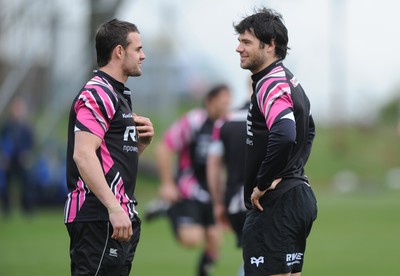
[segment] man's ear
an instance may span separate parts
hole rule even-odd
[[[112,55],[118,59],[122,59],[122,58],[124,54],[125,50],[121,45],[117,45],[113,50]]]
[[[267,52],[270,53],[275,53],[275,41],[276,40],[272,39],[270,44],[266,44]]]

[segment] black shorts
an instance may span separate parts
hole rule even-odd
[[[268,200],[264,200],[263,205],[264,211],[262,212],[257,209],[250,210],[247,215],[243,231],[243,255],[245,274],[246,276],[255,275],[268,275],[301,272],[303,264],[304,255],[306,246],[306,239],[310,232],[313,222],[316,218],[317,214],[317,209],[316,200],[311,188],[305,184],[300,184],[287,191],[279,197]]]
[[[86,222],[76,222],[66,224],[70,239],[71,275],[129,275],[136,248],[139,241],[141,226],[141,222],[139,218],[135,217],[132,221],[133,233],[131,240],[126,242],[116,240],[111,238],[113,232],[113,228],[110,222],[106,221]]]
[[[212,203],[205,203],[195,200],[181,200],[170,207],[168,211],[168,215],[172,224],[173,229],[175,234],[177,233],[177,229],[181,226],[186,225],[191,225],[195,224],[200,225],[206,228],[212,225],[215,225],[215,222]]]

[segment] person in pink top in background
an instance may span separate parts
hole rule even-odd
[[[156,154],[161,183],[160,190],[160,197],[170,206],[167,212],[173,227],[174,232],[179,243],[186,247],[194,247],[204,244],[204,249],[197,268],[197,276],[209,275],[211,267],[218,257],[218,253],[220,242],[220,232],[215,223],[211,198],[208,189],[206,170],[207,158],[214,122],[218,119],[226,115],[230,105],[230,89],[225,85],[219,85],[212,88],[207,94],[204,101],[205,108],[199,108],[191,110],[176,121],[166,132],[162,141],[158,144]],[[177,170],[174,174],[174,156],[178,157]]]

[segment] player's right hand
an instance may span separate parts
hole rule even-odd
[[[229,223],[226,212],[226,209],[223,204],[215,204],[214,207],[214,214],[217,224],[221,226],[223,230],[224,229],[228,229],[230,228]]]
[[[169,203],[173,203],[177,202],[180,198],[180,195],[179,190],[176,184],[174,183],[163,183],[160,187],[159,193],[161,198],[168,202]]]
[[[109,212],[109,220],[113,227],[113,232],[111,236],[111,238],[121,241],[129,241],[131,238],[133,233],[132,224],[132,223],[129,217],[126,213],[121,206],[120,210],[110,211]]]

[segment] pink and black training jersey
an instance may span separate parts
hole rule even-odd
[[[206,110],[200,109],[194,109],[185,114],[170,127],[166,132],[164,137],[164,141],[168,148],[178,154],[178,162],[176,178],[176,182],[179,188],[182,198],[187,199],[195,199],[204,202],[210,202],[210,197],[206,177],[206,167],[208,150],[210,145],[213,126],[214,122],[209,118]]]
[[[137,203],[134,194],[136,179],[138,159],[137,133],[132,113],[130,97],[131,93],[122,83],[117,81],[107,74],[97,69],[93,77],[82,89],[74,100],[70,112],[68,131],[67,162],[67,183],[69,192],[65,206],[65,223],[84,221],[98,221],[109,219],[107,210],[85,184],[73,159],[75,131],[87,131],[103,139],[101,145],[96,152],[102,167],[105,176],[110,188],[127,214],[132,218],[136,212],[134,207]]]
[[[278,60],[263,70],[252,76],[253,84],[253,91],[247,119],[246,161],[245,172],[245,202],[248,209],[252,208],[250,198],[253,189],[256,185],[261,190],[265,190],[272,184],[273,180],[278,178],[291,179],[298,179],[302,181],[291,181],[278,186],[279,193],[283,193],[299,183],[309,182],[304,173],[304,168],[309,156],[313,139],[315,135],[315,127],[310,111],[310,103],[303,89],[292,73],[282,65],[282,61]]]

